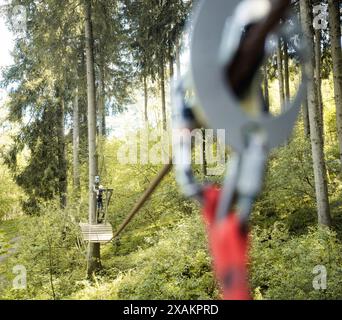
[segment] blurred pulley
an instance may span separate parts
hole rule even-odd
[[[289,28],[276,28],[282,18],[283,10],[289,9],[291,0],[201,0],[198,5],[193,19],[189,73],[181,79],[175,88],[174,111],[174,128],[178,129],[182,138],[174,141],[175,167],[177,181],[186,196],[198,199],[202,204],[216,276],[223,289],[224,299],[250,299],[247,278],[248,237],[246,228],[255,200],[261,190],[269,151],[286,141],[292,132],[300,109],[301,101],[305,97],[306,81],[305,73],[294,99],[281,108],[286,111],[276,118],[263,111],[264,102],[260,93],[261,86],[258,71],[263,58],[267,53],[265,41],[275,34],[277,44],[280,37],[289,43],[292,37],[301,33],[298,24],[293,18]],[[192,171],[191,160],[191,130],[205,126],[211,129],[225,129],[226,141],[236,151],[233,159],[229,163],[230,169],[221,190],[215,186],[203,186],[197,183]],[[305,46],[302,41],[300,47],[292,46],[293,56],[297,56],[302,64],[306,61]],[[246,98],[251,109],[261,111],[253,115],[245,110]],[[248,42],[248,48],[258,48],[250,52],[244,48],[244,56],[239,49]],[[189,92],[193,94],[194,100],[185,99]],[[230,77],[231,66],[235,68],[234,78]],[[262,38],[256,30],[263,30]],[[242,73],[241,66],[246,67]]]
[[[227,83],[224,78],[224,64],[228,65],[233,57],[239,44],[244,27],[248,25],[262,20],[269,12],[271,5],[270,0],[251,0],[247,1],[233,0],[204,0],[199,3],[194,15],[190,51],[190,78],[198,106],[196,113],[210,129],[226,129],[226,141],[240,154],[246,146],[245,130],[255,129],[263,131],[266,137],[266,145],[268,150],[280,145],[287,140],[292,131],[299,113],[302,100],[305,96],[305,78],[300,85],[295,97],[286,108],[286,112],[277,117],[273,117],[267,114],[262,114],[256,117],[248,116],[241,107],[241,103]],[[292,36],[290,32],[299,32],[299,25],[294,20],[292,29],[283,31],[282,37],[288,39]],[[262,99],[256,99],[257,95],[253,95],[253,104],[262,104]],[[305,55],[298,49],[298,56],[300,60],[305,60]]]

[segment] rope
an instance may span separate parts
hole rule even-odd
[[[115,234],[114,233],[113,239],[117,238],[125,229],[134,217],[142,208],[147,201],[151,196],[155,190],[160,184],[162,181],[171,170],[173,166],[171,159],[168,164],[164,166],[164,167],[158,175],[151,183],[149,187],[142,196],[136,204],[132,210],[126,218]]]
[[[102,219],[106,222],[107,220],[108,212],[110,201],[114,191],[113,189],[106,189],[106,203],[104,219]]]

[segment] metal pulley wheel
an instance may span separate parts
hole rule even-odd
[[[246,146],[245,133],[251,129],[260,131],[265,137],[268,150],[278,146],[287,140],[292,131],[298,116],[302,100],[305,96],[306,78],[303,74],[303,79],[294,98],[286,107],[286,111],[277,118],[264,113],[255,117],[248,115],[241,107],[241,101],[237,97],[224,79],[223,64],[229,64],[238,46],[244,26],[250,23],[258,22],[268,14],[271,6],[270,0],[201,0],[198,5],[193,18],[192,32],[190,48],[190,75],[191,83],[198,105],[194,111],[199,119],[208,127],[212,129],[225,129],[227,142],[237,153],[242,153]],[[299,23],[292,19],[293,23],[291,28],[279,30],[277,34],[287,41],[296,34],[300,34]],[[301,64],[305,62],[306,56],[304,48],[295,48]],[[258,105],[262,104],[262,99],[257,99],[255,94],[252,103]]]

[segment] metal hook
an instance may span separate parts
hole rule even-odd
[[[236,199],[240,214],[240,218],[243,223],[247,222],[254,202],[262,187],[267,158],[269,151],[286,141],[292,132],[300,110],[301,103],[304,98],[308,79],[306,74],[302,74],[302,80],[294,99],[289,103],[285,113],[276,118],[271,117],[264,113],[254,118],[243,112],[241,102],[226,83],[223,70],[223,65],[227,65],[234,55],[241,39],[242,23],[233,14],[242,1],[238,0],[201,0],[195,12],[192,35],[191,39],[190,70],[188,75],[180,81],[175,89],[175,105],[174,122],[177,129],[184,130],[190,130],[199,126],[199,119],[205,119],[206,126],[215,129],[225,129],[228,145],[232,146],[236,153],[231,164],[229,173],[225,179],[222,195],[217,210],[217,221],[224,219],[229,212]],[[202,199],[201,194],[203,189],[197,182],[191,170],[191,137],[175,145],[176,174],[177,180],[181,186],[185,195]],[[259,0],[266,6],[257,14],[248,15],[241,11],[244,17],[243,22],[257,20],[269,12],[268,0]],[[185,98],[186,88],[191,88],[195,95],[198,105],[194,106],[186,104]],[[280,30],[280,35],[284,37],[290,37],[292,33],[300,32],[299,24],[295,22],[289,30]],[[298,48],[297,53],[301,63],[305,63],[307,53],[303,42],[302,47]],[[255,103],[261,106],[264,102],[259,95],[254,95]],[[256,1],[245,0],[244,3],[256,3]]]

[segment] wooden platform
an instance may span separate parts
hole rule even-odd
[[[111,225],[107,223],[105,224],[92,225],[83,223],[79,223],[82,231],[84,241],[94,243],[106,243],[110,242],[113,238],[113,230]]]

